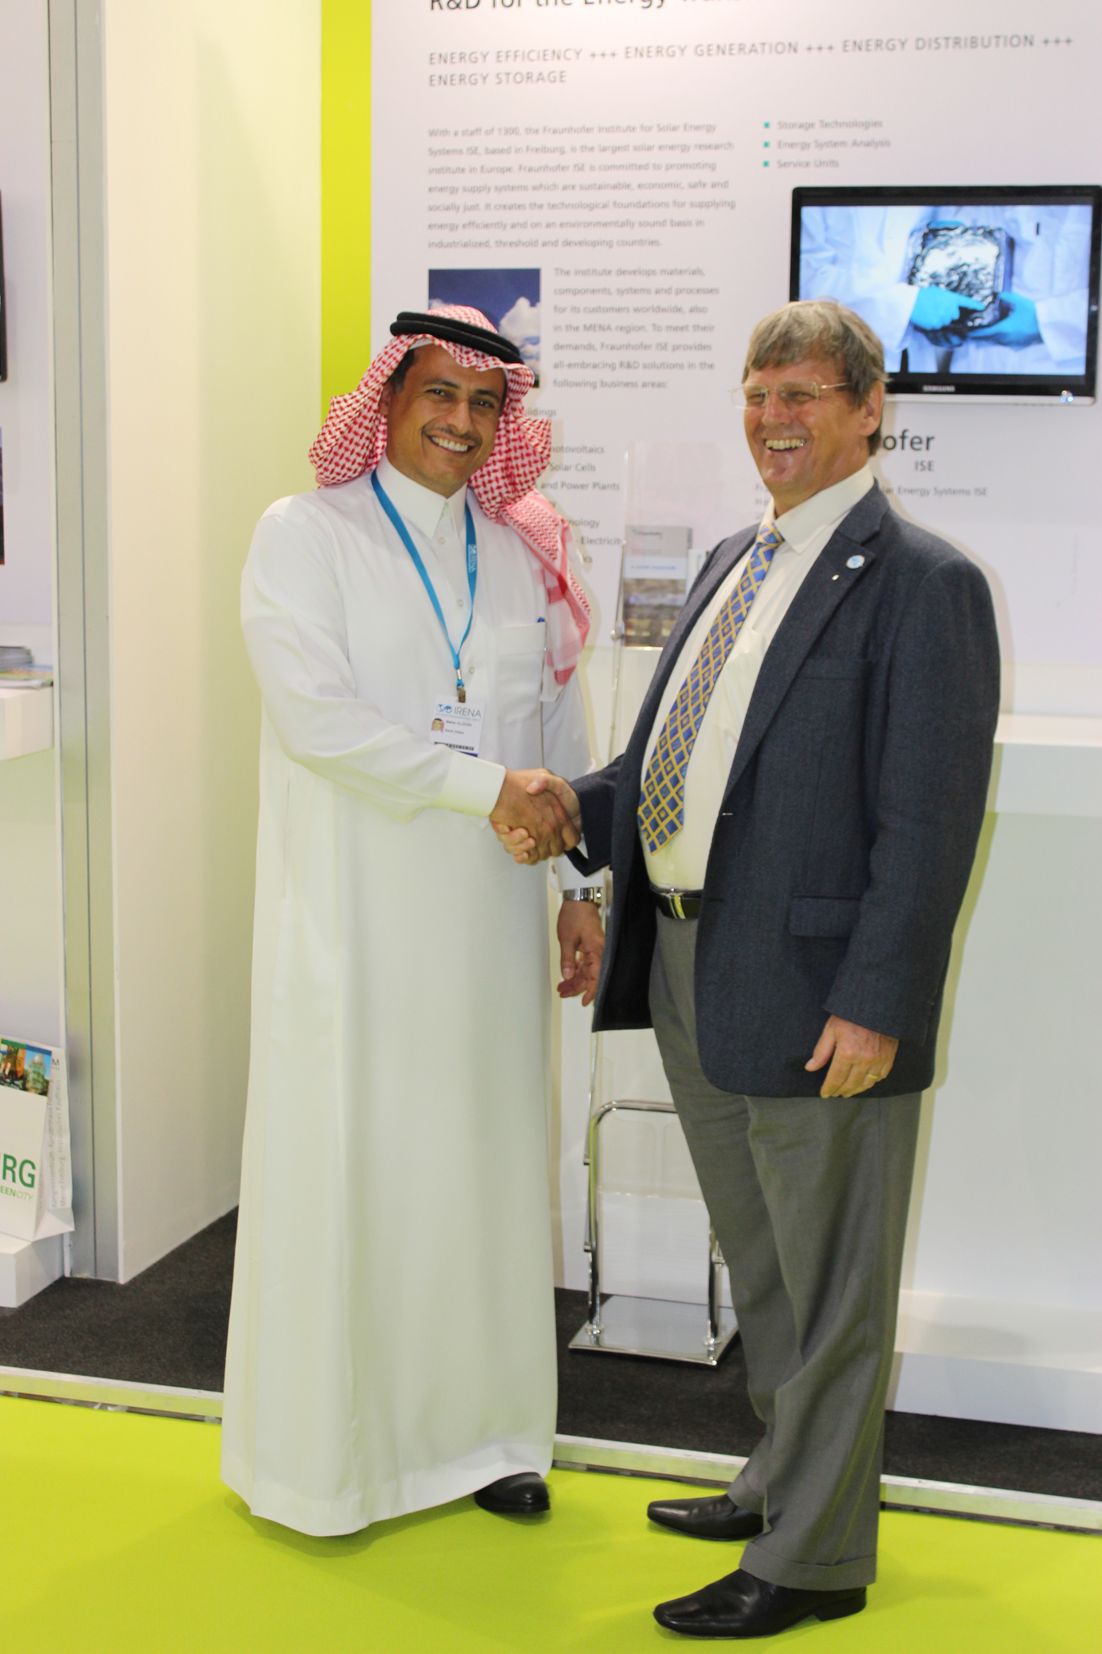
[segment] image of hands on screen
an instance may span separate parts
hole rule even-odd
[[[861,313],[883,340],[888,371],[937,374],[1081,374],[1085,371],[1091,214],[1089,204],[957,204],[951,205],[805,205],[801,219],[800,298],[831,297]]]

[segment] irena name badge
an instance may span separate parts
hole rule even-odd
[[[443,701],[436,703],[430,727],[430,736],[434,744],[443,744],[452,750],[473,756],[479,756],[484,710],[483,703],[469,700],[462,703],[455,701]]]

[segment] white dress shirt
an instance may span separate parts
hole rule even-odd
[[[446,620],[453,645],[458,644],[465,628],[470,608],[466,567],[465,486],[446,498],[420,485],[397,470],[384,455],[377,468],[379,482],[409,529],[435,588]]]
[[[643,848],[648,875],[655,886],[688,890],[702,889],[715,825],[745,717],[765,654],[807,574],[839,524],[875,483],[868,465],[778,517],[767,511],[761,527],[774,526],[783,536],[709,700],[686,772],[683,827],[656,852]],[[738,584],[750,555],[749,550],[726,578],[688,636],[668,680],[651,731],[644,768],[644,775],[672,703],[697,657],[713,621]]]

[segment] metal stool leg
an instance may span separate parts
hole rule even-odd
[[[705,1343],[708,1350],[714,1354],[719,1336],[720,1322],[719,1287],[719,1270],[724,1264],[714,1228],[710,1226],[709,1231],[708,1269],[707,1276],[707,1299],[708,1321]]]
[[[675,1106],[669,1101],[619,1099],[591,1108],[586,1144],[587,1190],[585,1249],[588,1255],[588,1319],[570,1343],[570,1348],[641,1355],[715,1366],[737,1331],[735,1316],[719,1302],[719,1271],[724,1263],[713,1229],[709,1231],[704,1337],[700,1337],[700,1306],[663,1300],[614,1295],[600,1303],[600,1129],[609,1115],[621,1111],[672,1114]]]
[[[615,1108],[614,1102],[604,1105],[591,1113],[587,1133],[586,1164],[588,1168],[586,1230],[585,1247],[589,1260],[588,1317],[585,1330],[594,1340],[599,1339],[601,1332],[600,1275],[600,1220],[599,1205],[600,1163],[599,1152],[600,1138],[599,1127],[606,1114]]]

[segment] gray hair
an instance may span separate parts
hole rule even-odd
[[[751,372],[792,363],[814,355],[839,360],[851,398],[857,405],[863,402],[876,383],[887,383],[882,342],[860,315],[830,299],[792,301],[758,321],[751,335],[743,371],[743,382]],[[879,426],[868,439],[870,455],[878,448],[881,437]]]

